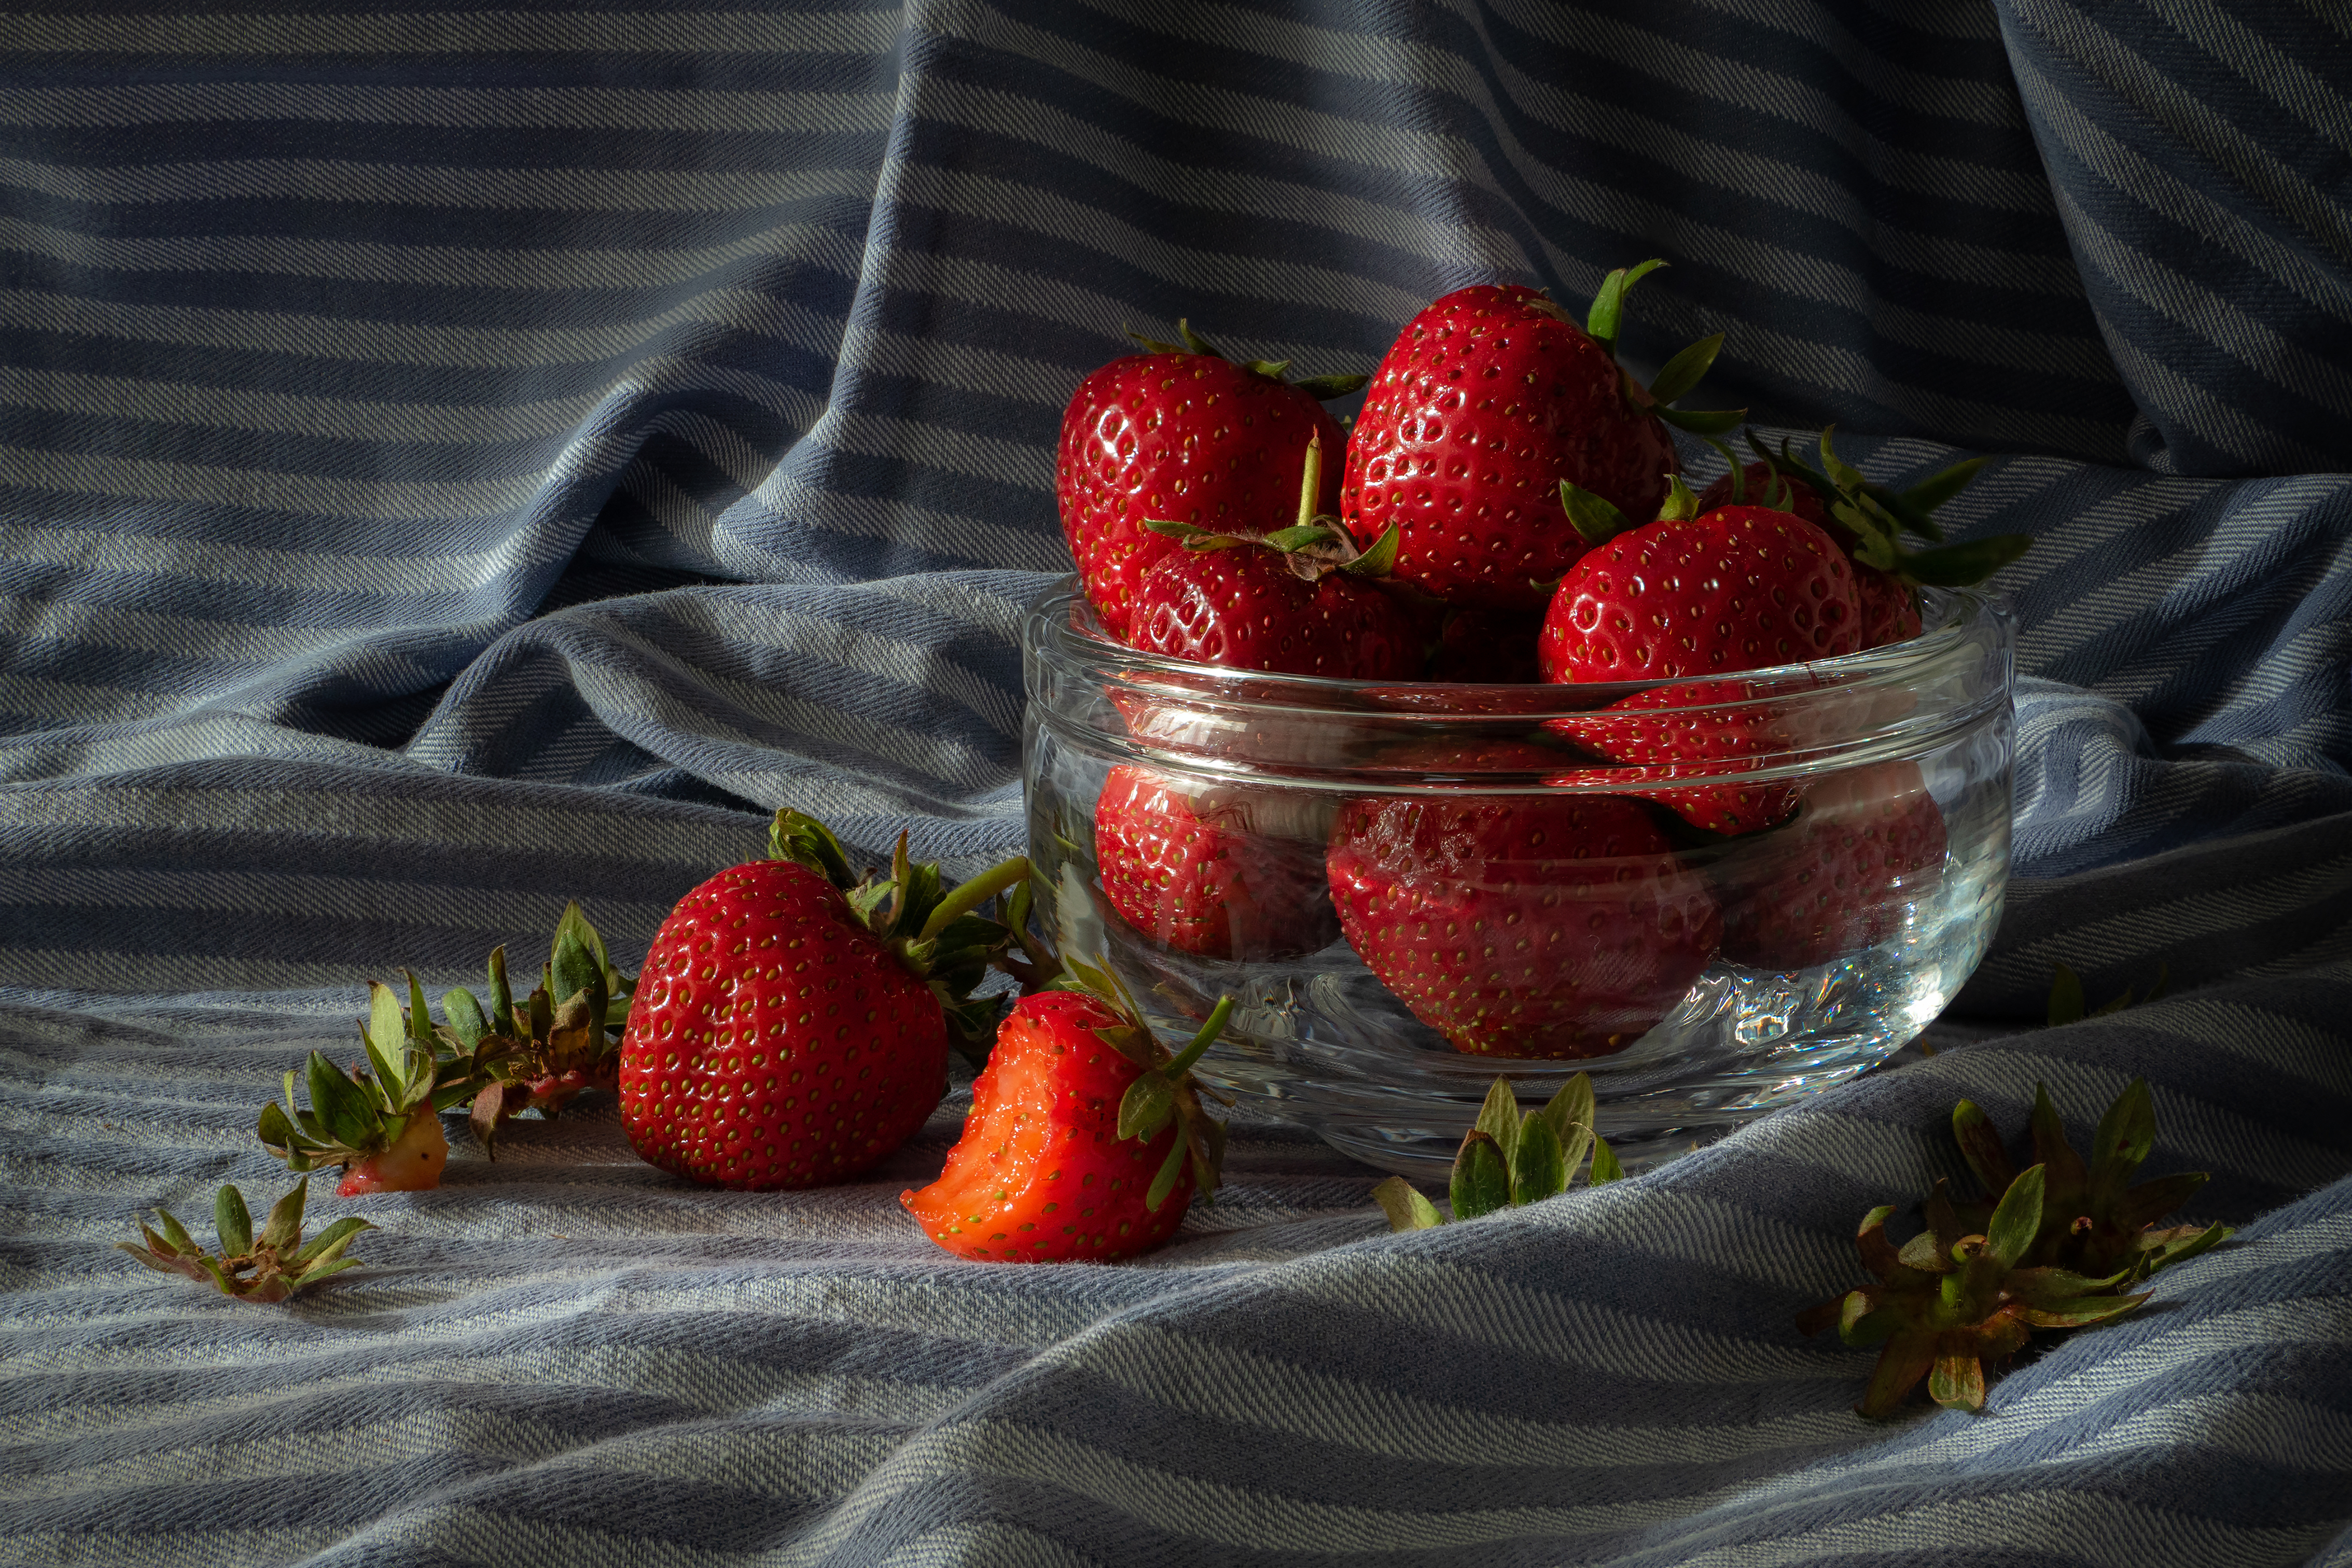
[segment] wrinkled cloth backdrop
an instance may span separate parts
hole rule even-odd
[[[0,18],[0,1560],[93,1563],[2352,1563],[2352,36],[2338,7],[2074,1],[927,0],[902,7],[217,14],[110,4]],[[1362,1171],[1302,1135],[1244,1129],[1227,1197],[1139,1267],[1010,1270],[948,1262],[896,1207],[953,1136],[953,1104],[869,1183],[793,1196],[693,1191],[632,1159],[610,1109],[513,1130],[495,1167],[463,1138],[440,1191],[314,1207],[378,1221],[349,1281],[282,1309],[229,1303],[110,1251],[145,1205],[202,1217],[217,1182],[279,1190],[250,1125],[282,1067],[347,1040],[370,975],[467,981],[496,942],[530,952],[577,895],[631,964],[677,894],[757,848],[779,802],[820,812],[870,854],[898,831],[965,868],[1018,841],[1016,610],[1066,560],[1050,501],[1052,435],[1076,378],[1181,314],[1247,355],[1368,370],[1411,310],[1470,280],[1527,279],[1580,300],[1606,267],[1652,255],[1628,353],[1729,333],[1714,392],[1783,428],[1836,419],[1865,469],[1896,481],[1974,452],[1995,462],[1951,510],[1963,535],[2027,529],[2042,543],[2000,580],[2023,618],[2018,881],[2000,946],[1927,1058],[1868,1078],[1616,1189],[1413,1238],[1385,1238]],[[1978,1419],[1926,1409],[1877,1427],[1849,1414],[1870,1358],[1793,1333],[1791,1313],[1855,1279],[1854,1221],[1958,1166],[1938,1120],[1966,1092],[2011,1125],[2044,1080],[2078,1134],[2133,1074],[2156,1086],[2159,1169],[2212,1168],[2193,1213],[2244,1227],[2131,1320],[2021,1362]],[[2104,997],[2170,967],[2168,1000],[2057,1030],[2032,1028],[2055,958]]]

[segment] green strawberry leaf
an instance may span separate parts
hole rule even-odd
[[[1180,336],[1187,352],[1222,359],[1228,357],[1191,328],[1188,319],[1180,319],[1178,324]]]
[[[1504,1169],[1508,1170],[1515,1160],[1522,1120],[1515,1094],[1507,1078],[1498,1075],[1490,1087],[1474,1124],[1475,1129],[1490,1137],[1497,1146]]]
[[[443,1015],[452,1033],[467,1052],[471,1053],[490,1029],[489,1021],[485,1016],[478,999],[467,989],[457,988],[446,992],[442,1000]]]
[[[1999,1132],[1986,1113],[1971,1101],[1962,1099],[1953,1111],[1953,1132],[1964,1157],[1986,1193],[2005,1192],[2016,1177]]]
[[[2032,1248],[2040,1232],[2044,1204],[2044,1166],[2035,1166],[2020,1174],[2004,1192],[1988,1223],[1985,1234],[1988,1253],[2004,1270],[2017,1266]]]
[[[792,860],[822,875],[836,888],[847,889],[858,880],[850,867],[839,841],[824,824],[802,812],[788,808],[779,810],[770,826],[770,858]]]
[[[1725,340],[1725,334],[1719,333],[1692,343],[1668,361],[1648,388],[1652,396],[1658,404],[1672,404],[1696,388],[1712,366]]]
[[[1180,1135],[1172,1139],[1169,1152],[1156,1174],[1146,1194],[1146,1207],[1154,1214],[1172,1191],[1181,1174],[1184,1163],[1190,1154],[1187,1139]]]
[[[223,1257],[238,1257],[249,1255],[253,1251],[254,1239],[250,1216],[241,1194],[236,1186],[225,1185],[217,1192],[215,1203],[215,1223]]]
[[[1510,1206],[1510,1178],[1498,1144],[1482,1129],[1474,1128],[1465,1137],[1454,1161],[1450,1186],[1450,1197],[1455,1220],[1472,1219]]]
[[[1392,572],[1401,547],[1401,529],[1392,523],[1375,541],[1373,545],[1337,570],[1354,578],[1385,578]]]
[[[1175,1087],[1167,1075],[1154,1069],[1134,1079],[1121,1098],[1118,1121],[1118,1137],[1123,1140],[1133,1139],[1149,1142],[1173,1115],[1176,1103]]]
[[[1368,385],[1371,377],[1360,374],[1332,374],[1304,379],[1291,384],[1318,401],[1328,401],[1350,394]]]
[[[1981,1411],[1984,1402],[1985,1385],[1980,1358],[1971,1351],[1954,1351],[1935,1355],[1929,1385],[1932,1400],[1944,1407],[1972,1412]]]
[[[1738,428],[1747,421],[1748,410],[1745,408],[1717,410],[1685,410],[1660,405],[1648,411],[1665,423],[1678,429],[1698,435],[1722,435]]]
[[[1431,1228],[1444,1223],[1444,1218],[1428,1198],[1400,1176],[1390,1176],[1373,1187],[1371,1196],[1383,1210],[1392,1233]]]
[[[373,1146],[383,1134],[384,1122],[372,1098],[323,1055],[314,1051],[308,1059],[308,1073],[312,1110],[336,1143],[348,1148],[365,1149]]]
[[[2079,976],[2066,964],[2060,962],[2053,964],[2053,977],[2046,1009],[2046,1022],[2053,1027],[2074,1023],[2084,1018],[2087,1011],[2084,989]]]
[[[378,1228],[369,1221],[354,1217],[347,1217],[333,1222],[293,1256],[297,1262],[310,1264],[331,1261],[339,1257],[353,1237],[362,1230]]]
[[[259,1246],[284,1252],[290,1249],[299,1237],[307,1195],[307,1176],[274,1204],[258,1239]]]
[[[1271,361],[1260,360],[1247,362],[1244,368],[1253,372],[1276,382],[1283,382],[1292,361]]]
[[[1591,1168],[1588,1176],[1588,1185],[1595,1186],[1623,1179],[1625,1173],[1618,1158],[1609,1145],[1596,1134],[1593,1139]]]
[[[2155,1134],[2155,1113],[2151,1091],[2144,1078],[2135,1078],[2104,1113],[2094,1136],[2089,1182],[2094,1207],[2105,1207],[2124,1197],[2126,1182],[2152,1150]]]
[[[2084,1296],[2043,1305],[2025,1305],[2021,1312],[2026,1321],[2035,1327],[2056,1328],[2084,1327],[2110,1321],[2129,1312],[2149,1299],[2148,1293],[2136,1296],[2105,1294]]]
[[[1561,1195],[1569,1185],[1570,1171],[1562,1145],[1549,1122],[1531,1114],[1525,1125],[1511,1161],[1511,1201],[1517,1206]]]
[[[1984,457],[1975,457],[1959,462],[1900,492],[1900,499],[1923,514],[1932,512],[1952,499],[1970,484],[1989,460]]]
[[[1926,586],[1963,587],[1979,583],[2024,555],[2035,542],[2032,535],[2008,533],[1926,551],[1900,553],[1893,569],[1906,580]]]
[[[1587,335],[1613,358],[1621,330],[1626,293],[1633,285],[1652,272],[1667,265],[1662,258],[1651,258],[1631,268],[1612,269],[1604,277],[1589,309],[1586,326]]]
[[[1589,547],[1599,548],[1633,525],[1613,504],[1563,479],[1559,486],[1561,503],[1571,524]]]
[[[488,961],[488,970],[491,992],[489,1020],[492,1031],[512,1039],[515,1033],[514,1004],[503,945],[492,949]]]
[[[1660,507],[1659,521],[1687,521],[1698,515],[1699,509],[1695,493],[1691,491],[1679,474],[1671,474],[1669,477],[1669,495]]]

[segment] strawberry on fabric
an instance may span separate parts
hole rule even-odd
[[[1684,868],[1644,809],[1628,799],[1576,793],[1481,794],[1462,787],[1348,800],[1335,821],[1326,863],[1342,933],[1367,967],[1419,1018],[1465,1053],[1573,1059],[1616,1052],[1654,1027],[1686,992],[1717,952],[1720,915],[1702,877]],[[1391,768],[1423,774],[1512,774],[1514,785],[1555,768],[1559,754],[1523,743],[1434,740],[1397,747],[1381,760]]]
[[[1274,790],[1226,785],[1184,789],[1177,781],[1141,767],[1124,765],[1112,769],[1097,801],[1094,837],[1104,894],[1118,915],[1139,931],[1173,949],[1203,957],[1267,961],[1318,951],[1338,935],[1324,877],[1321,831],[1328,818],[1315,800],[1289,799]]]
[[[973,1083],[972,1110],[938,1181],[901,1194],[901,1202],[933,1242],[961,1258],[1000,1262],[1104,1261],[1131,1257],[1162,1244],[1180,1227],[1193,1192],[1214,1193],[1223,1156],[1223,1127],[1204,1113],[1190,1071],[1221,1032],[1233,1004],[1224,998],[1187,1048],[1172,1057],[1155,1039],[1125,990],[1107,970],[1073,959],[1055,987],[1022,998],[1001,1027],[987,1065]]]
[[[1128,641],[1133,596],[1145,572],[1176,548],[1173,541],[1143,527],[1149,519],[1172,519],[1213,531],[1283,516],[1300,486],[1302,455],[1313,435],[1337,452],[1344,434],[1319,402],[1360,389],[1366,377],[1336,375],[1286,382],[1288,361],[1234,363],[1181,321],[1181,345],[1137,339],[1149,351],[1112,361],[1086,377],[1075,391],[1063,419],[1056,457],[1055,491],[1061,521],[1088,601],[1111,636]],[[1337,509],[1336,475],[1319,488],[1317,510]]]
[[[1723,908],[1723,956],[1748,967],[1777,971],[1805,968],[1863,950],[1895,934],[1906,914],[1939,877],[1947,853],[1946,824],[1916,762],[1899,759],[1842,771],[1806,787],[1797,817],[1786,828],[1739,846],[1708,868]]]
[[[1750,503],[1781,507],[1822,528],[1853,563],[1861,616],[1861,647],[1873,648],[1907,640],[1923,631],[1916,591],[1921,586],[1972,586],[2023,554],[2032,542],[2029,535],[2007,535],[1927,550],[1906,549],[1899,539],[1906,530],[1939,544],[1945,536],[1932,514],[1971,482],[1986,460],[1975,457],[1952,465],[1900,492],[1868,480],[1836,456],[1832,444],[1832,426],[1819,437],[1822,467],[1817,471],[1794,455],[1786,442],[1775,455],[1750,434],[1748,440],[1757,460],[1742,465],[1718,444],[1731,467],[1697,497],[1700,509]]]
[[[889,876],[854,880],[838,841],[814,820],[787,809],[771,825],[772,858],[732,867],[688,892],[659,929],[646,959],[621,1045],[622,1123],[635,1149],[652,1165],[702,1183],[748,1190],[811,1186],[846,1178],[889,1154],[919,1126],[943,1094],[950,1048],[984,1049],[997,1004],[970,996],[1010,936],[1003,925],[973,912],[1027,876],[1026,861],[1013,860],[945,893],[936,865],[910,863],[902,834]]]
[[[1832,657],[1857,651],[1860,616],[1852,565],[1822,529],[1789,511],[1746,504],[1703,510],[1677,476],[1656,520],[1635,528],[1607,502],[1562,484],[1562,507],[1594,546],[1563,578],[1548,612],[1538,651],[1544,678],[1554,683],[1660,680],[1679,681]],[[1701,679],[1635,694],[1598,710],[1549,720],[1548,727],[1597,754],[1642,771],[1624,782],[1626,792],[1653,799],[1711,832],[1746,833],[1783,820],[1796,801],[1792,784],[1634,788],[1639,781],[1751,770],[1790,745],[1773,693],[1815,683],[1801,673],[1765,683]]]
[[[1264,535],[1205,530],[1173,519],[1151,519],[1146,527],[1182,546],[1145,572],[1133,595],[1128,639],[1139,650],[1233,668],[1340,679],[1387,680],[1411,676],[1422,664],[1421,638],[1412,615],[1373,584],[1393,563],[1396,542],[1392,534],[1360,553],[1344,530],[1315,509],[1323,487],[1320,438],[1307,443],[1295,524]]]
[[[1538,289],[1514,285],[1478,285],[1445,295],[1409,320],[1379,368],[1354,427],[1340,496],[1340,514],[1360,541],[1368,544],[1393,527],[1402,532],[1395,576],[1452,606],[1533,613],[1544,609],[1547,590],[1588,547],[1551,504],[1562,479],[1606,498],[1624,514],[1645,517],[1656,512],[1678,463],[1667,423],[1712,434],[1736,428],[1745,411],[1684,411],[1671,407],[1697,384],[1721,347],[1720,334],[1685,349],[1645,389],[1620,366],[1614,352],[1627,288],[1663,262],[1610,272],[1582,327]]]

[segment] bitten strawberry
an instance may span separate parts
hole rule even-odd
[[[1792,971],[1863,950],[1895,934],[1906,908],[1921,898],[1942,871],[1948,845],[1944,821],[1916,762],[1895,760],[1839,772],[1807,787],[1796,820],[1779,832],[1740,845],[1709,868],[1724,909],[1723,953],[1728,959],[1758,968]]]
[[[1569,793],[1482,794],[1450,789],[1349,800],[1339,809],[1327,857],[1331,893],[1344,935],[1369,968],[1418,1017],[1465,1053],[1574,1059],[1615,1052],[1654,1027],[1685,994],[1717,952],[1718,911],[1701,877],[1681,867],[1667,840],[1636,802],[1612,797]],[[1513,785],[1531,781],[1559,762],[1559,754],[1524,744],[1439,741],[1409,743],[1385,758],[1387,767],[1424,774],[1511,773]]]
[[[310,1052],[304,1071],[310,1104],[303,1109],[296,1099],[297,1073],[289,1069],[283,1082],[284,1106],[273,1102],[259,1112],[257,1131],[266,1148],[298,1175],[336,1164],[345,1172],[336,1190],[342,1197],[436,1188],[450,1149],[437,1113],[444,1098],[461,1103],[468,1092],[462,1083],[443,1084],[436,1060],[436,1039],[419,985],[409,976],[412,1008],[404,1011],[396,992],[371,981],[371,1016],[360,1027],[367,1063],[344,1072],[320,1051]]]
[[[2007,535],[1927,550],[1906,549],[1899,541],[1905,530],[1937,542],[1946,537],[1932,514],[1969,485],[1986,460],[1965,459],[1900,492],[1871,481],[1835,456],[1829,429],[1819,438],[1823,468],[1816,471],[1793,455],[1785,441],[1777,455],[1748,436],[1758,460],[1741,466],[1719,445],[1733,466],[1697,497],[1700,509],[1750,503],[1782,507],[1823,528],[1853,562],[1861,616],[1861,647],[1878,648],[1918,635],[1922,628],[1916,589],[1924,585],[1959,587],[1977,583],[2022,554],[2032,542],[2030,536]]]
[[[1638,517],[1654,515],[1678,465],[1667,423],[1715,434],[1736,427],[1744,411],[1687,412],[1669,407],[1697,384],[1721,345],[1720,334],[1683,350],[1646,390],[1620,367],[1614,351],[1626,289],[1662,262],[1611,272],[1581,328],[1539,290],[1515,285],[1478,285],[1443,297],[1409,320],[1376,372],[1350,439],[1339,509],[1350,530],[1367,546],[1391,527],[1402,532],[1396,577],[1454,606],[1535,613],[1544,609],[1547,590],[1588,547],[1552,504],[1563,478]]]
[[[1135,765],[1112,769],[1097,801],[1093,833],[1105,895],[1115,910],[1136,929],[1179,951],[1204,957],[1264,961],[1317,952],[1338,936],[1324,878],[1322,834],[1328,812],[1317,813],[1313,800],[1295,800],[1272,790],[1234,786],[1185,789],[1173,779]]]
[[[987,1066],[974,1082],[972,1110],[938,1181],[900,1199],[929,1239],[953,1254],[976,1260],[1022,1262],[1117,1260],[1136,1255],[1163,1243],[1180,1227],[1193,1191],[1214,1192],[1223,1147],[1223,1126],[1204,1114],[1189,1071],[1221,1031],[1232,1003],[1223,1000],[1186,1050],[1172,1058],[1159,1045],[1113,977],[1084,962],[1070,961],[1066,988],[1024,997],[1001,1027]]]
[[[622,1124],[641,1158],[698,1182],[748,1190],[809,1186],[846,1178],[889,1154],[920,1125],[943,1093],[950,1043],[985,1040],[995,1004],[969,998],[1009,934],[972,912],[1028,873],[1018,859],[943,894],[937,866],[910,864],[902,835],[889,877],[855,882],[837,840],[813,819],[784,810],[772,826],[772,858],[728,869],[688,894],[657,932],[639,978],[621,1046]]]
[[[1149,352],[1113,361],[1082,380],[1065,412],[1057,451],[1055,490],[1060,517],[1088,601],[1110,634],[1125,642],[1129,635],[1132,599],[1144,573],[1177,546],[1143,527],[1150,519],[1171,519],[1214,531],[1286,516],[1300,486],[1303,455],[1310,437],[1319,435],[1327,450],[1339,451],[1344,434],[1318,402],[1361,388],[1362,376],[1325,376],[1291,383],[1283,379],[1288,362],[1234,363],[1181,322],[1181,346],[1139,339]],[[1318,492],[1318,511],[1337,509],[1335,475]]]

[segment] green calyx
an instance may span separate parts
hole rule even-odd
[[[436,1115],[440,1067],[436,1055],[436,1038],[425,1010],[421,988],[413,975],[408,977],[413,1010],[404,1009],[397,994],[379,982],[370,982],[371,1014],[360,1028],[368,1064],[343,1071],[319,1051],[311,1051],[303,1072],[310,1104],[302,1109],[297,1098],[298,1071],[289,1069],[283,1080],[284,1108],[273,1101],[260,1111],[257,1130],[263,1145],[295,1173],[354,1163],[387,1150],[401,1137],[413,1115]]]
[[[1401,531],[1393,524],[1368,549],[1360,549],[1353,537],[1338,517],[1317,512],[1324,465],[1320,434],[1311,434],[1306,450],[1297,517],[1292,525],[1262,534],[1215,532],[1189,523],[1165,519],[1148,519],[1142,526],[1197,553],[1252,545],[1278,551],[1294,575],[1310,583],[1334,572],[1361,580],[1381,580],[1392,572],[1401,545]]]
[[[560,919],[539,984],[520,1005],[513,998],[503,946],[493,950],[488,961],[488,1006],[460,987],[442,997],[443,1022],[434,1029],[443,1083],[435,1099],[443,1109],[467,1103],[471,1127],[494,1159],[498,1130],[521,1111],[535,1108],[551,1119],[583,1088],[613,1088],[617,1080],[618,1051],[635,981],[614,965],[600,936],[573,902]]]
[[[1607,499],[1562,479],[1559,483],[1560,501],[1571,525],[1589,548],[1599,548],[1637,525]],[[1697,499],[1678,473],[1668,473],[1669,490],[1654,521],[1685,522],[1698,516]]]
[[[2014,1354],[2035,1331],[2094,1326],[2132,1312],[2148,1298],[2127,1291],[2158,1270],[2207,1250],[2232,1233],[2226,1225],[2155,1229],[2150,1222],[2185,1202],[2209,1178],[2201,1172],[2134,1185],[2128,1179],[2154,1145],[2153,1101],[2144,1081],[2134,1081],[2102,1118],[2087,1164],[2067,1145],[2056,1109],[2041,1085],[2026,1145],[2033,1162],[2020,1170],[1982,1109],[1963,1099],[1952,1113],[1955,1141],[1986,1193],[1975,1202],[1957,1203],[1941,1178],[1922,1207],[1926,1228],[1898,1248],[1885,1234],[1892,1205],[1870,1210],[1856,1234],[1857,1250],[1874,1281],[1811,1309],[1797,1320],[1801,1332],[1814,1334],[1834,1325],[1845,1344],[1883,1347],[1858,1412],[1873,1419],[1890,1414],[1924,1377],[1935,1402],[1950,1408],[1977,1411],[1984,1405],[1985,1364]]]
[[[162,1234],[140,1222],[142,1244],[118,1243],[119,1248],[150,1269],[212,1283],[223,1294],[243,1300],[276,1303],[328,1277],[360,1265],[342,1255],[353,1236],[374,1226],[355,1217],[337,1220],[306,1244],[301,1236],[308,1176],[275,1203],[260,1233],[256,1236],[244,1197],[235,1186],[223,1186],[216,1196],[215,1211],[219,1255],[205,1254],[173,1215],[159,1207],[154,1215]]]
[[[898,838],[887,875],[874,871],[857,880],[837,839],[817,820],[788,808],[778,810],[771,827],[771,857],[793,861],[818,873],[841,891],[853,912],[911,974],[925,981],[940,1002],[952,1044],[975,1065],[985,1059],[1004,1006],[1001,998],[972,996],[992,966],[1016,940],[1009,922],[981,912],[999,901],[1007,912],[1017,897],[1025,915],[1029,862],[1016,856],[953,888],[946,887],[938,864],[912,862],[905,832]]]
[[[1192,1069],[1221,1035],[1233,1011],[1234,998],[1222,997],[1187,1046],[1171,1054],[1144,1020],[1133,997],[1108,966],[1069,956],[1063,959],[1064,972],[1045,985],[1091,997],[1108,1007],[1122,1021],[1096,1033],[1142,1071],[1123,1094],[1118,1111],[1118,1136],[1150,1143],[1174,1120],[1181,1129],[1146,1193],[1146,1207],[1155,1213],[1170,1195],[1189,1161],[1200,1193],[1210,1202],[1220,1184],[1225,1141],[1225,1126],[1205,1113]]]
[[[1715,437],[1738,428],[1746,417],[1747,410],[1685,410],[1673,406],[1696,389],[1719,354],[1725,337],[1719,333],[1689,344],[1667,361],[1646,390],[1647,411],[1674,427],[1696,434]],[[1584,329],[1588,336],[1614,360],[1623,321],[1626,298],[1633,284],[1668,263],[1653,257],[1629,268],[1615,268],[1606,275],[1589,309]]]
[[[1811,486],[1832,518],[1854,536],[1853,558],[1911,586],[1962,587],[1978,583],[2024,554],[2033,543],[2032,536],[2012,533],[1948,546],[1933,512],[1962,491],[1982,468],[1987,459],[1967,458],[1899,492],[1867,478],[1834,454],[1832,425],[1820,436],[1821,468],[1813,468],[1796,456],[1784,439],[1779,453],[1768,450],[1751,431],[1748,437],[1749,448],[1775,477]],[[1923,550],[1908,549],[1902,541],[1906,532],[1940,547]],[[1733,464],[1735,500],[1745,483],[1744,465]],[[1756,504],[1777,505],[1769,497]]]
[[[1465,1220],[1562,1194],[1589,1157],[1588,1187],[1621,1179],[1624,1172],[1612,1150],[1594,1130],[1596,1105],[1590,1073],[1579,1073],[1540,1109],[1522,1113],[1508,1079],[1498,1076],[1457,1153],[1452,1171],[1449,1197],[1454,1220]],[[1447,1222],[1433,1204],[1402,1176],[1389,1176],[1371,1191],[1394,1232],[1424,1229]]]
[[[1349,394],[1369,384],[1369,374],[1330,374],[1307,377],[1293,382],[1286,377],[1292,361],[1242,361],[1243,368],[1265,378],[1292,386],[1321,402]],[[1181,341],[1172,343],[1149,338],[1128,329],[1126,335],[1148,352],[1155,354],[1191,354],[1234,361],[1191,328],[1188,320],[1179,319],[1178,328]]]

